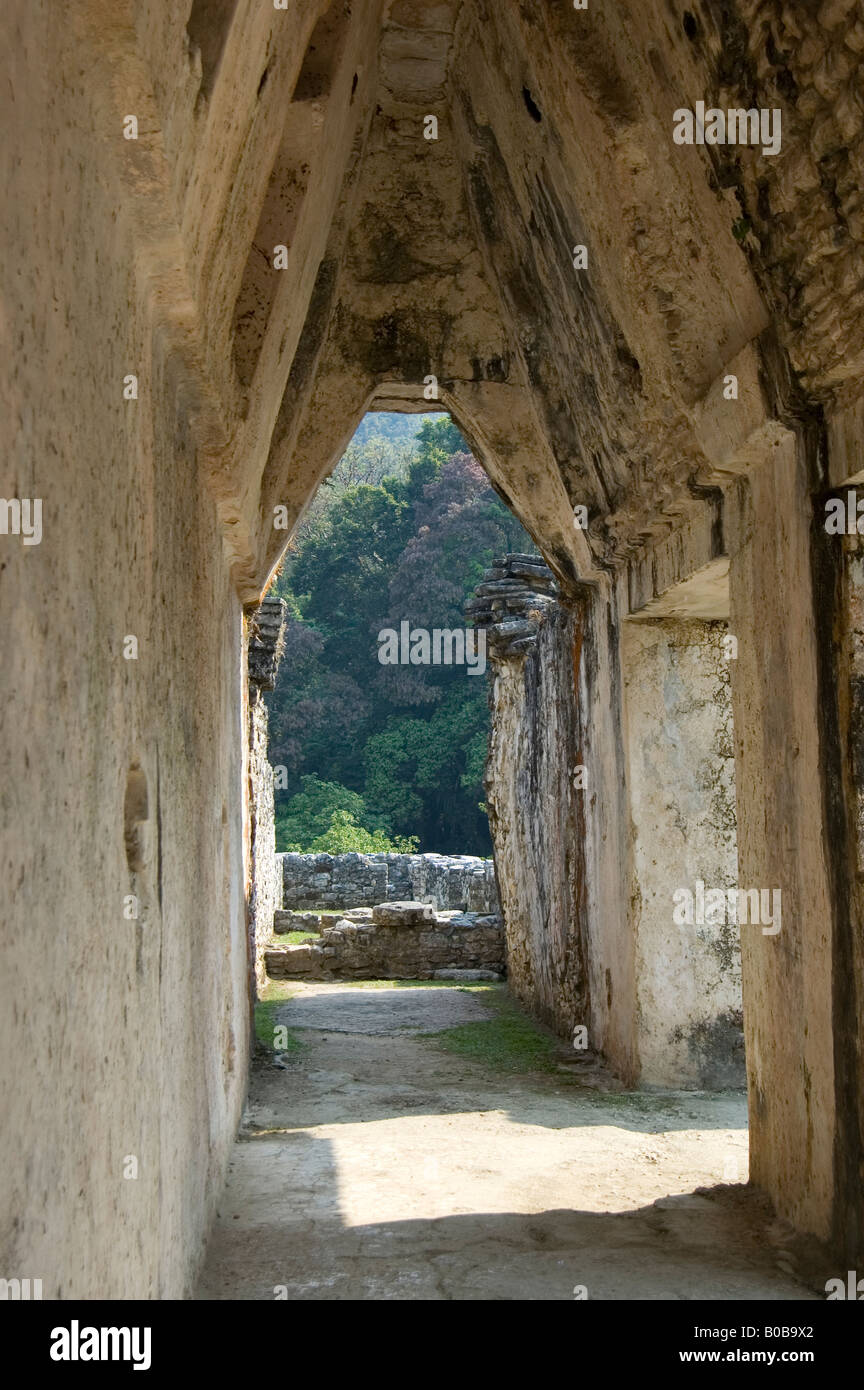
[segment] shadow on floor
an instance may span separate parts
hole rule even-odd
[[[267,1172],[278,1173],[278,1140],[256,1139],[261,1202],[250,1204],[245,1183],[235,1193],[243,1208],[236,1221],[230,1211],[214,1233],[197,1299],[322,1301],[435,1300],[573,1300],[577,1293],[591,1300],[807,1300],[819,1297],[777,1265],[778,1253],[767,1237],[768,1218],[750,1194],[680,1195],[626,1213],[547,1209],[536,1213],[479,1212],[351,1226],[340,1221],[336,1186],[315,1198],[301,1189],[281,1198],[265,1190]]]
[[[238,1141],[197,1294],[199,1299],[380,1300],[572,1300],[576,1288],[597,1300],[798,1300],[816,1297],[794,1274],[794,1259],[764,1203],[746,1186],[746,1098],[740,1093],[602,1093],[551,1070],[498,1070],[489,1060],[506,1054],[462,1055],[441,1045],[455,1030],[495,1028],[496,1007],[460,990],[410,989],[371,991],[306,985],[272,1014],[294,1036],[295,1048],[278,1061],[266,1053],[253,1071],[245,1130]]]

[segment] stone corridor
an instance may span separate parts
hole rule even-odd
[[[288,1297],[433,1296],[595,1297],[806,1296],[783,1267],[802,1241],[820,1242],[845,1280],[864,1259],[864,0],[503,0],[5,0],[0,10],[0,431],[0,1093],[0,1280],[40,1279],[47,1300],[189,1300],[210,1242],[203,1296]],[[446,411],[542,558],[508,554],[478,586],[474,615],[489,634],[492,726],[486,777],[509,984],[520,1004],[566,1051],[577,1029],[625,1091],[606,1094],[555,1071],[503,1073],[412,1032],[337,1032],[350,989],[317,987],[285,1003],[285,1025],[302,1043],[279,1065],[256,1059],[249,1121],[240,1141],[264,952],[280,897],[267,778],[265,693],[272,682],[281,612],[267,596],[275,570],[366,413]],[[723,1165],[742,1153],[746,1073],[751,1188],[744,1199]],[[712,124],[682,144],[681,113],[707,112]]]

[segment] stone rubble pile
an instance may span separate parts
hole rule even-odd
[[[273,931],[275,935],[286,934],[297,931],[318,932],[323,924],[322,915],[318,913],[283,910],[277,910],[274,914]]]
[[[272,947],[265,951],[266,970],[270,978],[333,979],[502,979],[505,973],[503,920],[498,915],[451,910],[437,911],[429,904],[412,900],[383,902],[370,909],[355,909],[323,929],[319,937],[302,944]],[[280,918],[296,918],[302,914],[281,913]],[[295,926],[285,926],[281,930],[296,930]]]

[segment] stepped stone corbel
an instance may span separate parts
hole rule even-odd
[[[250,622],[248,653],[249,683],[258,691],[273,690],[284,646],[284,629],[286,606],[284,599],[268,595],[261,603],[252,616]]]
[[[552,572],[539,556],[524,554],[509,554],[495,561],[475,590],[474,598],[466,605],[465,614],[475,627],[486,629],[490,660],[500,662],[521,657],[535,644],[541,626],[559,607],[559,586]]]

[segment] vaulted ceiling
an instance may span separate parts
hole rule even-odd
[[[433,376],[440,406],[453,412],[493,479],[564,579],[618,569],[685,525],[704,526],[708,553],[723,549],[717,490],[746,463],[746,441],[775,421],[819,420],[825,406],[857,396],[864,346],[864,141],[860,78],[864,17],[859,3],[784,4],[777,0],[589,0],[584,10],[559,0],[290,0],[282,10],[254,0],[197,0],[172,20],[92,0],[87,20],[117,74],[121,105],[133,85],[150,122],[130,161],[142,274],[183,366],[180,380],[195,417],[199,453],[217,502],[240,593],[254,602],[278,558],[287,534],[272,524],[276,507],[297,518],[369,407],[428,410]],[[672,113],[703,100],[708,106],[781,109],[782,149],[773,156],[756,147],[675,144]],[[738,399],[723,396],[728,374],[738,377]],[[588,531],[573,524],[578,506],[588,508]]]

